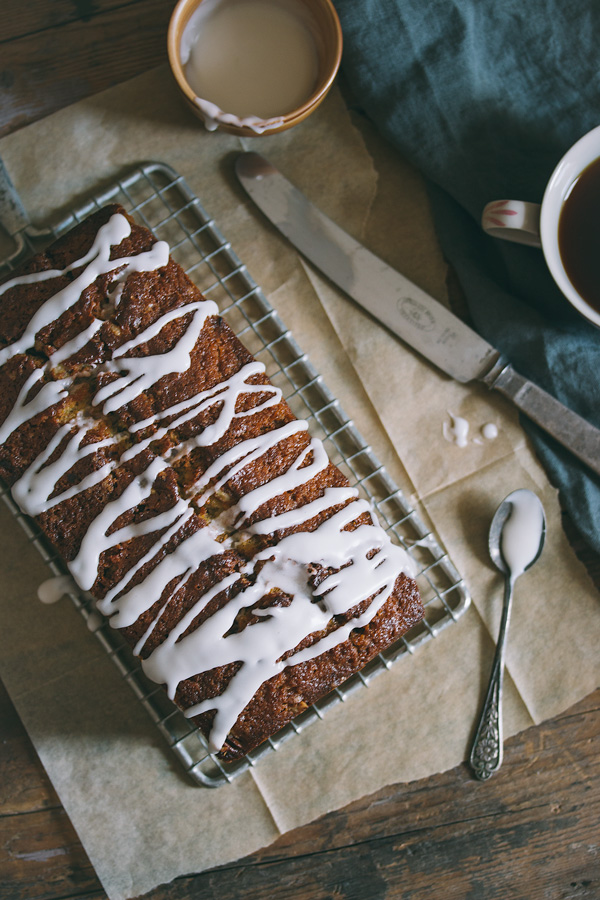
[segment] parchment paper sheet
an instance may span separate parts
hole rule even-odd
[[[211,790],[189,786],[167,753],[153,725],[68,601],[49,608],[39,604],[35,591],[48,572],[4,509],[0,514],[2,544],[0,672],[43,762],[111,900],[138,895],[181,874],[196,872],[243,856],[272,841],[280,833],[390,783],[409,781],[452,767],[466,758],[487,679],[500,612],[501,579],[487,558],[486,537],[492,511],[509,491],[524,486],[537,490],[549,514],[548,542],[542,562],[518,584],[508,652],[504,715],[507,736],[563,710],[598,686],[599,596],[562,534],[557,499],[528,447],[513,409],[484,390],[452,382],[395,340],[308,267],[252,207],[233,177],[232,162],[240,148],[262,151],[340,224],[435,296],[446,303],[446,269],[435,240],[421,179],[364,124],[353,120],[336,88],[313,116],[284,135],[243,142],[233,136],[206,133],[178,101],[167,69],[163,67],[58,113],[0,141],[0,153],[32,218],[40,224],[142,159],[165,161],[183,174],[388,469],[434,527],[470,587],[474,602],[462,619],[374,682],[228,787]],[[441,430],[449,411],[469,419],[472,439],[487,421],[498,425],[499,438],[459,448],[445,441]]]

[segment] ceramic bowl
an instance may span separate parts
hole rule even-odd
[[[331,0],[285,0],[288,9],[296,5],[299,13],[308,26],[314,39],[317,52],[318,67],[316,84],[312,92],[300,106],[282,115],[267,119],[255,117],[239,118],[206,103],[203,97],[199,99],[187,80],[181,57],[182,36],[188,21],[204,0],[179,0],[172,14],[168,31],[168,54],[170,66],[179,90],[190,110],[211,130],[216,129],[246,137],[272,134],[286,130],[301,122],[317,108],[330,90],[339,68],[342,51],[342,32],[338,17]]]

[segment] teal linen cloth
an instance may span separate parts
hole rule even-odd
[[[483,207],[489,200],[511,198],[540,202],[546,182],[559,159],[572,143],[600,122],[600,3],[556,0],[335,0],[344,36],[342,70],[359,107],[379,129],[426,177],[436,226],[443,252],[459,277],[476,330],[510,359],[516,369],[600,428],[600,331],[574,312],[553,283],[540,250],[493,239],[482,232],[479,223]],[[559,488],[562,502],[588,543],[600,553],[600,479],[525,417],[521,419],[551,480]]]

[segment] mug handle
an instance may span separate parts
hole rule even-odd
[[[489,203],[483,208],[481,223],[483,230],[491,236],[531,246],[541,247],[540,230],[539,226],[540,218],[540,205],[532,202],[509,200],[496,200]]]

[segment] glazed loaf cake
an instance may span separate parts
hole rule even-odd
[[[243,755],[360,668],[420,619],[423,611],[410,559],[374,521],[370,510],[291,411],[258,363],[170,256],[168,246],[131,220],[121,207],[110,206],[91,216],[0,286],[0,473],[22,511],[35,519],[81,589],[91,594],[100,612],[125,635],[149,679],[165,684],[169,695],[207,734],[210,747],[226,760]]]

